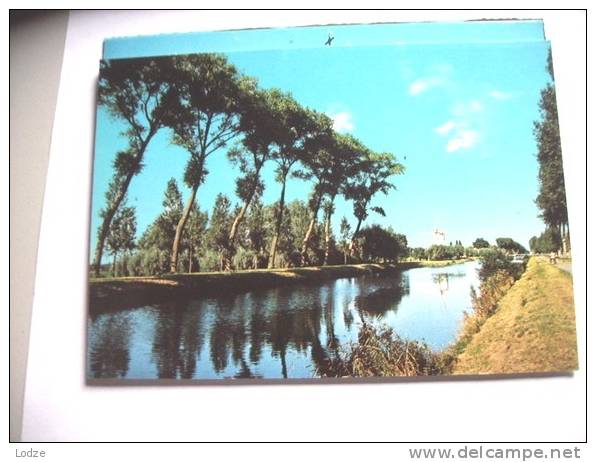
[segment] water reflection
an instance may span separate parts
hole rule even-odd
[[[118,378],[125,377],[128,371],[130,358],[129,345],[129,340],[131,332],[131,326],[130,313],[123,312],[115,314],[101,316],[95,319],[93,328],[89,334],[88,340],[90,345],[88,362],[92,373],[92,378]]]
[[[373,315],[377,315],[382,314],[388,311],[397,309],[401,300],[404,296],[409,294],[410,289],[409,282],[409,276],[407,272],[402,274],[400,278],[388,286],[374,287],[369,292],[356,297],[356,305],[359,309]]]
[[[195,373],[196,366],[200,353],[204,331],[202,320],[203,311],[199,309],[196,303],[191,303],[186,306],[180,306],[174,303],[169,303],[159,307],[156,311],[156,319],[152,351],[152,358],[157,366],[157,378],[192,378]]]
[[[89,321],[89,377],[170,378],[254,378],[258,377],[301,378],[310,377],[348,342],[356,341],[361,319],[365,317],[389,325],[402,337],[427,341],[432,348],[439,349],[447,345],[456,335],[464,310],[469,309],[469,287],[476,282],[475,263],[450,268],[449,272],[425,268],[379,277],[346,278],[320,284],[257,290],[248,293],[142,307],[120,312],[103,314]]]

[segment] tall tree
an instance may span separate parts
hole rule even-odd
[[[341,248],[344,255],[344,264],[347,264],[347,260],[351,238],[351,227],[346,217],[344,216],[341,221],[340,224]]]
[[[259,198],[252,201],[246,222],[247,234],[247,243],[253,253],[253,269],[258,269],[260,259],[264,256],[266,249],[266,237],[265,218],[263,205]]]
[[[360,161],[365,155],[367,151],[365,147],[359,140],[352,136],[347,134],[338,134],[336,133],[334,137],[334,164],[329,176],[326,179],[326,188],[327,200],[324,206],[325,216],[325,255],[323,264],[328,265],[332,239],[331,232],[331,222],[332,216],[335,210],[335,199],[338,194],[346,194],[352,177],[357,174],[360,167]]]
[[[184,175],[184,183],[192,190],[178,224],[172,246],[170,272],[178,271],[178,262],[181,239],[195,200],[198,188],[204,181],[207,174],[206,163],[208,157],[222,148],[240,132],[240,114],[244,97],[255,90],[255,82],[241,76],[233,65],[229,64],[224,56],[212,53],[173,57],[177,74],[174,87],[177,105],[168,114],[167,122],[173,131],[172,142],[188,151],[189,156]]]
[[[97,277],[99,273],[105,241],[112,221],[128,190],[132,178],[142,170],[144,154],[151,140],[163,125],[165,113],[171,102],[170,84],[171,78],[171,60],[168,58],[142,59],[102,61],[100,66],[99,85],[99,105],[105,107],[111,116],[125,124],[122,134],[127,139],[128,147],[117,153],[114,163],[114,172],[106,197],[106,204],[99,213],[102,221],[98,229],[93,267]]]
[[[171,178],[168,182],[162,203],[163,211],[149,227],[145,231],[139,241],[139,247],[143,249],[148,249],[153,248],[168,252],[171,250],[170,246],[175,233],[176,226],[182,214],[183,209],[182,196],[175,179]]]
[[[264,186],[261,176],[261,171],[265,163],[271,156],[272,145],[275,137],[275,128],[277,114],[275,109],[281,103],[277,100],[284,97],[278,89],[256,91],[253,98],[245,98],[245,102],[240,119],[240,129],[244,135],[241,143],[233,148],[228,153],[228,157],[233,164],[239,167],[241,174],[236,180],[236,194],[242,202],[230,229],[228,239],[228,249],[225,263],[226,269],[231,269],[231,259],[235,252],[236,236],[253,198],[261,196]]]
[[[377,193],[388,194],[391,189],[395,189],[395,185],[391,181],[391,176],[404,173],[404,166],[396,161],[394,155],[390,153],[378,153],[368,150],[365,158],[360,161],[359,172],[348,187],[345,196],[353,201],[353,206],[354,214],[357,220],[357,224],[353,234],[350,246],[350,255],[354,254],[356,242],[361,226],[371,210],[385,217],[385,212],[383,208],[378,206],[371,206],[371,201]]]
[[[201,255],[206,240],[205,236],[208,224],[208,214],[199,210],[198,206],[194,204],[190,213],[187,224],[187,231],[181,245],[181,247],[187,251],[187,263],[188,273],[193,272],[195,262],[197,265],[196,271],[200,271],[199,259]]]
[[[112,271],[114,278],[116,275],[116,260],[119,253],[132,251],[135,247],[136,225],[135,207],[121,206],[115,214],[110,226],[106,242],[106,247],[108,251],[113,257],[113,262]]]
[[[305,154],[305,145],[309,137],[315,128],[315,119],[313,111],[302,108],[289,94],[280,94],[280,97],[276,100],[274,109],[276,123],[274,127],[275,132],[274,137],[275,150],[271,154],[276,165],[275,174],[276,181],[281,184],[280,198],[277,204],[274,229],[269,255],[268,268],[274,268],[276,263],[276,257],[285,207],[285,196],[287,179],[290,172],[296,163],[303,159]]]
[[[221,193],[217,195],[211,215],[207,236],[209,247],[217,253],[218,257],[220,271],[224,270],[224,255],[227,249],[228,237],[228,232],[232,220],[231,207],[231,202],[227,197]]]
[[[171,248],[171,243],[174,237],[176,226],[182,214],[183,208],[182,197],[175,179],[171,178],[168,182],[164,194],[162,203],[163,209],[159,216],[148,226],[139,240],[138,244],[140,251],[138,256],[141,269],[143,274],[149,275],[156,274],[163,274],[168,272]]]
[[[334,145],[332,122],[330,118],[323,114],[314,113],[315,130],[305,143],[306,154],[303,160],[304,168],[295,172],[293,175],[304,180],[314,179],[314,184],[308,203],[311,214],[310,220],[301,247],[301,266],[309,265],[308,252],[310,243],[317,220],[317,216],[322,203],[323,197],[329,190],[328,185],[338,159],[337,152]]]
[[[540,216],[548,228],[555,228],[560,232],[563,253],[567,253],[569,240],[568,227],[568,218],[559,129],[555,87],[551,54],[549,50],[547,61],[547,71],[552,79],[541,92],[541,98],[539,104],[541,119],[534,123],[534,133],[537,145],[537,157],[539,164],[539,191],[536,202],[540,212]]]

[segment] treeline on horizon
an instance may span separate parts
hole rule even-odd
[[[156,274],[170,272],[320,265],[351,261],[394,260],[406,254],[407,242],[404,236],[378,226],[361,228],[371,211],[385,216],[384,208],[374,205],[374,197],[396,188],[391,179],[405,170],[392,153],[373,151],[353,136],[334,132],[332,120],[324,114],[302,106],[289,94],[277,89],[261,89],[255,79],[242,74],[221,54],[197,54],[184,56],[102,61],[99,80],[99,104],[126,127],[121,134],[127,139],[127,147],[115,155],[112,177],[101,212],[92,271],[99,277],[104,251],[112,255],[114,273],[118,256],[131,263],[123,273]],[[172,143],[186,150],[188,157],[182,180],[191,191],[188,200],[183,204],[178,183],[171,180],[164,195],[163,211],[136,242],[135,208],[125,203],[131,180],[143,170],[145,153],[151,141],[160,130],[168,130]],[[233,206],[230,197],[219,194],[209,215],[198,206],[198,192],[209,173],[205,165],[212,155],[227,155],[229,162],[238,168],[240,176],[235,179],[238,205]],[[340,195],[352,202],[356,226],[352,230],[344,216],[340,229],[341,245],[336,244],[331,223],[336,198]],[[261,199],[265,186],[262,173],[265,163],[273,163],[280,194],[277,202],[263,205]],[[286,203],[285,195],[287,180],[294,177],[312,182],[309,199]]]

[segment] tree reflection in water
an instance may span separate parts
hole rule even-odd
[[[373,286],[369,292],[365,294],[359,295],[355,298],[355,303],[358,310],[374,316],[378,316],[383,314],[390,310],[397,310],[402,299],[405,295],[409,295],[410,291],[409,279],[407,273],[401,273],[399,277],[390,285],[385,284],[380,287]]]
[[[90,373],[93,378],[122,378],[126,376],[128,371],[130,359],[129,345],[130,341],[131,329],[130,313],[126,312],[119,312],[121,313],[103,315],[94,319],[94,328],[89,337],[89,363]]]
[[[161,306],[157,311],[152,353],[153,360],[157,366],[158,378],[190,378],[194,376],[203,341],[202,315],[203,311],[200,307],[201,303],[195,302],[182,304],[173,302]]]
[[[215,298],[204,298],[193,301],[174,301],[162,305],[141,307],[125,311],[100,314],[90,319],[88,368],[90,377],[197,378],[311,377],[328,365],[348,343],[356,341],[362,321],[377,318],[394,329],[417,338],[427,338],[444,331],[432,328],[435,312],[432,307],[443,298],[455,307],[467,306],[469,302],[469,281],[451,279],[462,276],[476,278],[476,266],[471,263],[460,274],[455,267],[449,272],[423,269],[380,277],[367,276],[271,289],[258,289],[242,294],[222,294]],[[461,311],[453,309],[451,317],[455,333]],[[437,342],[446,342],[451,334],[444,334]],[[440,310],[439,319],[445,320],[446,310]],[[410,297],[410,282],[413,291],[418,297]],[[428,291],[429,284],[436,290]]]
[[[445,308],[446,306],[445,296],[449,289],[449,279],[457,277],[465,277],[467,273],[461,272],[441,272],[432,274],[432,280],[438,287],[440,294],[442,303]]]

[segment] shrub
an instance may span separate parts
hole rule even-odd
[[[486,279],[481,285],[478,293],[472,287],[471,291],[472,305],[474,310],[474,314],[479,317],[484,319],[493,314],[497,307],[498,302],[515,282],[513,276],[504,270],[500,270]]]
[[[358,335],[358,341],[350,343],[335,357],[329,359],[323,368],[319,368],[318,372],[321,376],[334,377],[341,377],[345,376],[360,377],[436,375],[440,373],[439,355],[435,353],[424,343],[416,341],[406,341],[397,336],[391,328],[386,326],[376,327],[364,320]]]
[[[492,250],[481,255],[481,267],[478,271],[480,281],[484,282],[499,271],[504,271],[508,274],[515,280],[519,279],[525,270],[525,264],[516,264],[511,262],[505,253],[498,250]]]

